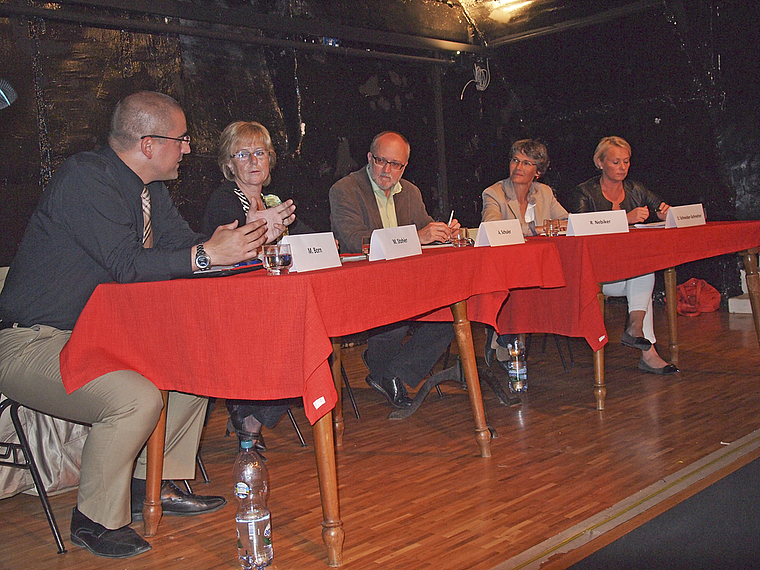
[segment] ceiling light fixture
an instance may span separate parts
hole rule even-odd
[[[490,13],[489,17],[494,20],[503,23],[508,23],[516,13],[532,4],[532,0],[497,0],[493,3],[494,7]]]

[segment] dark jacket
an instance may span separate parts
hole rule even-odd
[[[612,210],[612,203],[603,196],[599,177],[595,177],[584,182],[576,187],[572,196],[569,211],[577,213],[582,213]],[[626,179],[623,183],[626,196],[619,206],[628,213],[637,207],[648,206],[650,211],[650,217],[656,217],[656,211],[662,202],[660,198],[650,191],[641,183]]]
[[[335,183],[329,193],[331,226],[335,237],[339,241],[341,253],[361,253],[361,237],[370,236],[373,230],[383,228],[382,221],[366,167],[346,176]],[[435,220],[427,213],[419,188],[410,182],[400,179],[402,190],[393,196],[398,226],[415,225],[419,231]]]

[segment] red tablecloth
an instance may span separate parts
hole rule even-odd
[[[71,337],[60,357],[64,384],[69,392],[110,371],[128,369],[141,373],[160,388],[223,398],[268,399],[303,397],[307,416],[312,424],[335,405],[336,395],[328,361],[332,348],[330,339],[407,319],[452,320],[449,305],[467,299],[469,319],[493,324],[510,289],[529,287],[562,287],[565,282],[556,245],[548,241],[496,248],[426,249],[422,255],[398,260],[346,262],[341,268],[275,277],[259,272],[230,276],[129,284],[103,284],[96,289],[78,320]]]
[[[710,222],[703,226],[667,229],[661,228],[632,229],[627,233],[580,237],[530,238],[530,242],[554,242],[559,250],[567,283],[565,288],[538,292],[529,290],[513,291],[498,317],[497,329],[501,332],[545,332],[585,338],[595,351],[608,342],[602,315],[596,299],[597,283],[614,281],[676,266],[680,264],[724,254],[760,247],[760,221],[742,221],[738,222]]]

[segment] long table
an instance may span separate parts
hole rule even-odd
[[[176,390],[206,396],[249,399],[303,398],[306,414],[313,426],[323,514],[323,536],[330,566],[341,565],[344,534],[339,512],[331,411],[338,399],[328,359],[332,351],[331,339],[403,320],[453,320],[475,422],[475,437],[482,456],[490,457],[490,436],[485,420],[468,317],[492,325],[510,290],[521,288],[554,288],[566,285],[556,244],[536,242],[505,248],[426,249],[421,256],[381,262],[351,261],[340,268],[271,278],[260,272],[216,278],[184,279],[160,282],[100,285],[88,301],[61,356],[61,369],[65,386],[69,392],[112,370],[129,369],[139,372],[163,390]],[[164,413],[148,443],[148,477],[144,515],[146,536],[155,535],[161,515],[160,486],[165,430],[165,405]]]
[[[664,269],[670,339],[669,348],[671,361],[678,362],[678,341],[676,317],[676,279],[675,266],[719,255],[741,252],[758,338],[760,342],[760,279],[757,268],[757,249],[760,245],[760,221],[738,221],[734,222],[709,222],[705,225],[685,228],[633,228],[627,233],[586,236],[537,237],[528,239],[533,243],[554,242],[560,253],[568,287],[543,291],[523,290],[513,291],[498,317],[497,329],[502,333],[545,332],[585,338],[594,351],[595,376],[594,387],[597,409],[604,410],[606,392],[604,373],[604,347],[608,340],[603,319],[604,298],[600,290],[601,283],[616,281]]]

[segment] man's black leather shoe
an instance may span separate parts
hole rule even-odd
[[[110,558],[126,558],[138,555],[151,549],[150,544],[128,526],[113,530],[108,529],[85,516],[74,506],[70,527],[72,544],[85,548],[95,555]]]
[[[393,407],[400,408],[408,407],[412,405],[412,400],[408,397],[406,389],[401,380],[397,377],[389,378],[385,378],[379,383],[374,380],[371,375],[367,375],[366,380],[368,385],[386,397],[388,401]]]
[[[189,516],[213,512],[225,506],[228,501],[222,496],[204,496],[187,493],[171,481],[163,481],[161,488],[161,498],[163,515],[174,516]],[[142,510],[145,497],[145,482],[138,479],[133,479],[131,508],[133,521],[142,520]]]

